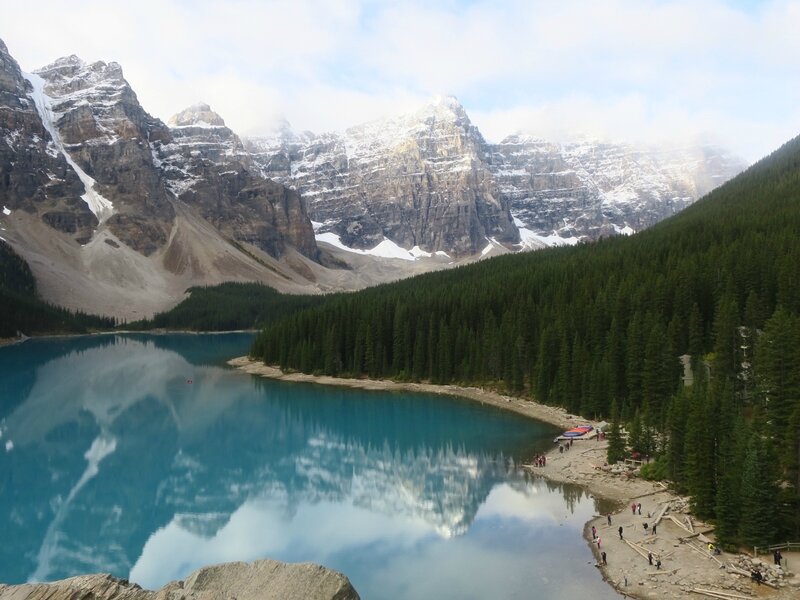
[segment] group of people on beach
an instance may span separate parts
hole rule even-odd
[[[536,467],[545,467],[546,465],[546,455],[536,455],[533,459],[533,465]]]
[[[568,440],[565,440],[564,444],[559,443],[559,452],[563,454],[564,451],[570,449],[573,443],[572,439]]]
[[[650,566],[655,566],[657,570],[661,569],[662,563],[659,557],[648,551],[647,558]],[[601,547],[601,541],[596,527],[592,525],[591,530],[592,540],[597,546],[598,552]],[[631,503],[632,516],[642,515],[642,507],[641,503]],[[602,566],[607,565],[607,556],[605,551],[600,551],[600,560],[597,566]],[[617,530],[620,540],[624,540],[624,529],[621,524]],[[612,517],[611,513],[606,513],[606,520],[609,527],[612,527]],[[644,522],[645,533],[647,533],[648,524]],[[654,525],[651,529],[653,534],[655,534],[656,526]],[[646,517],[650,518],[651,514],[648,512]],[[627,586],[627,576],[625,576],[626,581],[625,585]]]

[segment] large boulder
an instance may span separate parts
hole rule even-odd
[[[237,562],[205,567],[193,573],[183,581],[170,582],[158,591],[149,591],[127,581],[105,574],[84,575],[44,584],[0,585],[0,600],[136,600],[227,600],[231,598],[238,600],[359,600],[358,594],[343,574],[312,563],[290,564],[272,560],[261,560],[251,563]]]

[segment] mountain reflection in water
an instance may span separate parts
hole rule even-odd
[[[345,572],[364,598],[478,598],[531,597],[532,586],[549,598],[566,597],[592,581],[597,587],[592,594],[607,597],[579,532],[596,506],[579,488],[557,486],[531,479],[514,466],[520,459],[547,446],[553,432],[550,427],[465,401],[422,395],[371,392],[274,382],[239,374],[224,366],[225,359],[247,352],[251,334],[221,335],[134,335],[33,341],[0,350],[0,432],[0,522],[5,538],[0,550],[0,581],[52,580],[86,572],[106,571],[153,588],[210,563],[269,557],[292,562],[315,561]],[[574,573],[565,573],[558,562],[565,551],[577,557]]]

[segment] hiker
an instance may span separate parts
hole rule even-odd
[[[593,540],[596,539],[596,530],[595,526],[592,526],[591,528],[592,538]]]
[[[611,526],[612,522],[611,514],[609,512],[607,515],[607,521],[609,526]]]
[[[546,455],[543,455],[542,458],[542,467],[546,467]]]
[[[656,564],[657,570],[660,570],[662,564],[660,559],[661,558],[657,559]]]
[[[624,539],[623,538],[623,526],[619,526],[618,531],[620,540]]]
[[[648,528],[648,523],[646,522],[643,523],[643,528],[646,535]]]
[[[651,552],[648,552],[648,561],[650,566],[654,565],[653,564],[653,556]]]
[[[606,553],[604,550],[602,553],[601,551],[602,563],[603,565],[607,565],[607,560]]]
[[[597,542],[597,546],[599,550],[601,547],[601,538],[599,537],[598,536],[596,540]]]
[[[560,454],[563,454],[564,450],[563,446],[560,443],[559,446],[559,450]]]
[[[751,572],[751,579],[757,583],[760,586],[762,582],[763,578],[763,577],[760,571],[756,569]]]
[[[779,566],[781,565],[782,555],[782,554],[779,550],[775,550],[774,555],[774,563]]]
[[[624,576],[624,586],[627,587],[628,585],[628,579],[626,573]]]
[[[642,506],[640,502],[637,506],[638,515],[641,516],[641,512]]]
[[[656,532],[657,524],[654,524],[652,527],[652,534],[655,535],[656,535]]]
[[[635,515],[636,513],[636,503],[633,503],[631,506],[632,510],[632,514]]]

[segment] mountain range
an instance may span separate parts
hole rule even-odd
[[[133,320],[177,304],[189,287],[232,281],[260,281],[289,294],[354,289],[497,254],[639,231],[674,213],[744,168],[744,163],[718,147],[703,144],[668,151],[588,140],[557,144],[520,135],[510,136],[498,144],[489,144],[454,97],[440,97],[413,113],[353,127],[341,133],[296,133],[286,124],[269,137],[240,139],[209,106],[200,102],[175,115],[167,124],[145,112],[117,63],[87,62],[70,55],[31,73],[24,73],[0,40],[0,237],[30,265],[42,299],[74,309]]]

